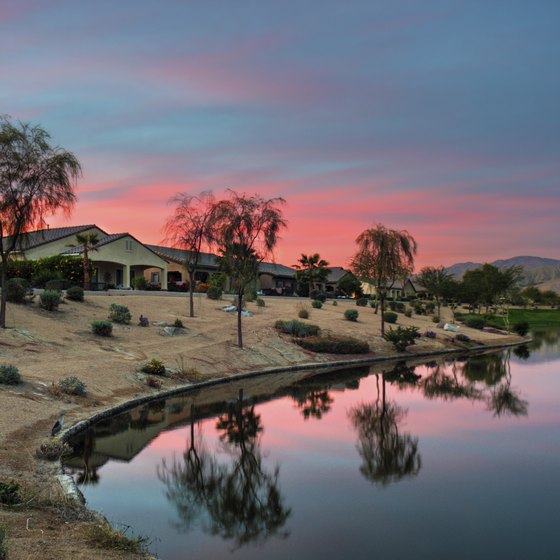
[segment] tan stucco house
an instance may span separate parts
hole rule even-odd
[[[94,233],[98,235],[99,241],[96,246],[97,250],[88,252],[94,271],[92,281],[93,286],[99,289],[110,287],[129,288],[133,286],[134,277],[143,276],[145,270],[152,269],[156,270],[158,274],[157,278],[162,286],[167,286],[167,261],[128,233],[109,234],[95,225],[87,225],[58,228],[50,228],[26,233],[21,236],[14,257],[19,259],[36,260],[45,257],[57,255],[82,256],[84,247],[77,245],[76,235]]]

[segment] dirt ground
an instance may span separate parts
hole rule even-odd
[[[195,368],[199,373],[197,380],[231,376],[240,373],[315,362],[327,364],[343,357],[307,352],[276,332],[273,325],[277,319],[294,319],[302,305],[310,310],[309,322],[319,325],[322,330],[367,340],[372,350],[371,358],[395,354],[394,348],[380,337],[380,319],[371,308],[359,307],[359,322],[344,321],[344,310],[357,307],[351,300],[326,301],[322,309],[312,309],[308,300],[296,298],[265,298],[265,308],[249,302],[248,309],[254,315],[243,319],[245,349],[237,348],[236,316],[221,309],[232,301],[230,295],[217,302],[200,295],[195,298],[195,318],[188,317],[188,301],[185,295],[149,295],[87,295],[84,303],[67,301],[54,312],[47,312],[34,303],[25,306],[7,305],[7,328],[0,333],[0,364],[13,364],[20,370],[24,383],[14,386],[0,385],[0,482],[16,481],[23,487],[24,503],[16,506],[0,506],[0,525],[5,527],[9,559],[91,559],[134,558],[133,554],[97,549],[87,542],[87,530],[92,522],[90,514],[65,496],[57,479],[58,465],[37,459],[34,453],[43,440],[50,438],[51,427],[61,413],[65,413],[65,428],[96,413],[136,397],[166,390],[186,382],[165,377],[161,389],[149,388],[139,368],[154,357],[170,368]],[[447,333],[434,325],[429,317],[399,315],[398,324],[437,331],[437,339],[422,338],[405,353],[409,355],[456,347]],[[133,315],[130,325],[115,325],[110,339],[93,335],[90,325],[93,320],[106,319],[111,302],[127,306]],[[64,397],[52,395],[49,386],[68,376],[76,376],[87,385],[86,397]],[[461,331],[484,345],[498,345],[518,341],[518,337],[483,332],[461,327]],[[173,323],[178,317],[186,328],[183,335],[162,336],[163,327],[153,324],[157,322]],[[138,326],[140,313],[150,319],[150,327]]]

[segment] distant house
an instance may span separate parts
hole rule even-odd
[[[403,297],[419,297],[420,295],[425,293],[425,289],[424,289],[407,278],[406,280],[396,280],[388,285],[386,296],[389,299],[399,299]],[[367,282],[362,282],[362,289],[364,294],[374,296],[378,293],[375,285]]]
[[[327,294],[336,292],[338,282],[343,278],[348,275],[352,275],[352,272],[341,267],[329,267],[328,269],[329,273],[325,282],[323,286],[323,289]]]
[[[99,240],[96,251],[91,251],[89,255],[93,268],[92,284],[94,288],[103,289],[109,287],[131,288],[135,278],[144,275],[144,270],[153,269],[157,271],[157,283],[167,286],[167,262],[154,252],[131,235],[127,233],[109,234],[95,225],[88,225],[59,228],[50,228],[26,233],[21,235],[14,257],[15,259],[36,260],[47,256],[62,255],[81,257],[83,253],[83,247],[77,244],[76,235],[93,233],[98,235]]]

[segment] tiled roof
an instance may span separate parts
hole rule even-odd
[[[284,265],[274,263],[262,262],[259,265],[259,272],[261,273],[270,274],[274,276],[281,276],[291,278],[295,278],[295,270],[291,268]]]
[[[161,257],[168,260],[181,264],[185,262],[188,251],[180,249],[161,246],[149,245],[145,245],[150,249]],[[200,253],[198,266],[217,269],[218,266],[217,259],[215,255],[208,253]]]
[[[327,280],[328,283],[335,283],[345,276],[351,272],[341,267],[328,267],[329,273]]]
[[[19,237],[17,245],[17,250],[27,250],[68,237],[74,236],[90,229],[94,228],[101,229],[93,223],[89,225],[76,226],[57,228],[51,228],[25,233]]]
[[[96,244],[96,248],[106,245],[121,238],[129,236],[129,234],[125,233],[121,233],[119,234],[110,234],[99,238],[99,240]],[[66,255],[73,254],[81,254],[83,251],[83,245],[78,245],[68,249],[62,253]]]

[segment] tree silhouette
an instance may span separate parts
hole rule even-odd
[[[303,418],[307,420],[312,417],[317,419],[321,419],[323,415],[329,412],[334,401],[328,390],[324,389],[325,390],[310,389],[305,387],[297,387],[292,393],[297,406],[301,411]]]
[[[349,417],[358,434],[358,442],[357,449],[363,461],[359,471],[368,480],[376,484],[387,485],[407,477],[414,477],[419,473],[421,466],[421,457],[418,452],[418,438],[406,433],[399,433],[398,423],[406,416],[406,411],[393,402],[386,402],[386,395],[385,378],[381,374],[382,388],[380,400],[378,373],[376,374],[378,390],[376,401],[371,403],[363,403],[352,408],[349,412]]]
[[[76,244],[69,244],[70,247],[74,247],[81,246],[82,250],[83,286],[86,290],[91,289],[90,266],[90,262],[89,255],[90,251],[98,251],[97,245],[99,241],[99,237],[97,233],[76,234]]]
[[[307,284],[309,297],[311,297],[311,293],[314,287],[315,283],[321,283],[325,282],[329,274],[328,266],[329,264],[326,260],[322,259],[318,253],[311,254],[307,255],[302,253],[296,264],[292,265],[296,270],[296,279],[299,285]]]

